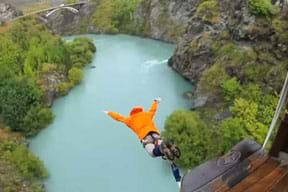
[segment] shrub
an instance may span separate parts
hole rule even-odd
[[[202,20],[208,22],[212,23],[216,23],[218,19],[219,15],[219,11],[218,2],[215,0],[202,0],[197,9],[197,10],[194,16],[202,18]]]
[[[74,86],[69,82],[63,82],[59,84],[58,87],[58,92],[60,96],[64,96],[68,94],[69,90]]]
[[[240,85],[236,78],[232,78],[230,79],[229,79],[223,82],[222,83],[221,85],[224,96],[224,98],[228,101],[230,101],[236,98],[237,95],[239,94],[241,86]]]
[[[93,53],[96,51],[96,47],[94,45],[89,39],[85,38],[76,38],[74,41],[66,43],[66,47],[68,51],[70,54],[70,61],[72,66],[80,68],[84,67],[87,64],[91,62],[93,57]]]
[[[24,119],[23,122],[24,129],[27,136],[31,136],[36,134],[37,133],[43,128],[44,128],[52,122],[54,118],[54,116],[50,108],[44,108],[40,106],[36,106],[38,107],[33,107],[27,114]]]
[[[20,145],[15,143],[11,141],[1,141],[0,143],[0,147],[1,157],[5,159],[13,165],[17,170],[25,179],[42,178],[47,177],[47,172],[42,162],[29,151],[24,145]]]
[[[245,131],[245,124],[243,120],[239,118],[230,118],[223,121],[220,126],[222,141],[221,147],[222,153],[224,153],[230,150],[231,148],[232,147],[238,143],[243,139],[246,138],[247,134]]]
[[[166,139],[174,140],[181,150],[182,151],[182,155],[179,161],[179,165],[186,168],[190,168],[197,165],[206,160],[212,157],[218,153],[218,145],[215,145],[216,133],[213,129],[209,128],[204,124],[196,113],[189,111],[178,110],[171,114],[167,119],[165,123],[165,130],[163,133],[163,137]]]
[[[83,71],[81,69],[74,67],[73,67],[69,70],[68,75],[68,79],[75,85],[80,83],[83,78]]]
[[[240,97],[243,98],[245,98],[247,100],[253,101],[257,103],[260,103],[262,95],[262,91],[259,85],[251,83],[250,83],[246,85],[243,85],[243,87],[241,89]]]
[[[201,89],[204,91],[209,92],[215,92],[219,89],[222,82],[229,78],[229,77],[226,72],[224,67],[223,66],[218,64],[214,64],[213,66],[206,70],[204,72],[200,80]]]
[[[41,101],[41,94],[35,84],[31,80],[27,79],[7,79],[4,81],[0,82],[0,113],[5,123],[15,131],[25,131],[25,128],[21,125],[23,125],[23,119],[31,108],[38,105]]]
[[[275,9],[269,0],[248,0],[248,6],[252,14],[259,16],[271,17],[275,12]]]
[[[8,72],[9,73],[14,75],[18,75],[21,73],[23,64],[22,65],[23,59],[23,54],[21,51],[21,50],[17,44],[16,44],[10,39],[5,35],[1,34],[0,39],[0,65],[1,69],[6,68],[5,71],[1,70],[0,73],[1,77],[2,76],[2,74],[6,76]]]
[[[268,130],[268,125],[265,125],[265,122],[261,121],[261,118],[259,118],[259,114],[262,117],[260,109],[265,110],[265,109],[259,107],[259,104],[255,103],[256,102],[246,100],[242,98],[234,100],[234,105],[231,110],[233,114],[233,118],[228,119],[223,122],[221,126],[221,129],[223,137],[223,149],[226,150],[230,148],[238,142],[245,138],[251,138],[255,140],[260,143],[264,141],[266,134]],[[269,118],[269,125],[271,122],[272,118]],[[269,112],[268,116],[272,115]]]

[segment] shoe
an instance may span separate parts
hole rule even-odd
[[[171,141],[166,141],[165,143],[170,151],[171,151],[174,156],[179,159],[181,156],[181,152],[179,148],[180,147],[176,147],[178,146]]]
[[[166,158],[171,161],[174,161],[175,158],[172,152],[167,148],[165,149],[164,149],[163,153],[165,157]]]
[[[168,147],[166,142],[162,142],[160,145],[160,150],[164,157],[165,160],[165,158],[171,161],[173,161],[175,158],[172,152]]]
[[[178,159],[181,157],[181,152],[179,148],[180,147],[178,147],[174,144],[173,144],[170,149],[173,155]]]

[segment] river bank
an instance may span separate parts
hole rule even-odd
[[[47,177],[48,174],[41,160],[32,154],[28,149],[27,137],[34,136],[53,121],[54,116],[50,108],[56,98],[63,95],[67,94],[71,88],[79,84],[83,76],[82,68],[92,60],[93,54],[96,50],[93,44],[87,39],[82,38],[69,42],[65,42],[58,36],[52,34],[41,24],[34,18],[26,18],[11,24],[10,30],[1,34],[0,57],[0,66],[1,70],[0,77],[0,155],[0,189],[4,191],[19,192],[45,191],[42,184],[42,179]]]

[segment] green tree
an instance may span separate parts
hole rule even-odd
[[[68,75],[68,77],[71,82],[76,85],[77,84],[79,84],[83,78],[83,73],[81,69],[74,67],[73,67],[69,70]]]
[[[37,133],[43,128],[50,124],[53,121],[54,117],[54,116],[52,112],[49,108],[44,108],[40,106],[37,106],[30,109],[27,114],[24,118],[23,121],[23,125],[26,135],[29,136],[35,135]]]
[[[6,124],[12,128],[12,130],[19,131],[24,131],[22,126],[23,124],[23,119],[32,106],[36,106],[40,103],[41,99],[41,94],[35,84],[31,80],[24,78],[17,78],[15,79],[7,79],[0,82],[0,115],[3,119]]]
[[[68,51],[70,55],[70,61],[72,66],[80,68],[84,67],[87,64],[91,62],[94,54],[92,53],[96,52],[96,48],[95,46],[89,39],[85,38],[76,38],[74,41],[66,43],[66,46]]]
[[[221,145],[221,149],[223,153],[229,151],[231,148],[232,147],[238,143],[247,136],[247,132],[245,130],[245,120],[238,118],[228,118],[222,122],[220,127],[222,140]]]
[[[73,87],[73,84],[70,82],[62,82],[64,83],[60,83],[58,86],[58,91],[60,95],[60,96],[64,96],[68,94],[69,90]]]
[[[19,47],[5,35],[1,36],[0,37],[0,70],[0,78],[1,76],[5,78],[8,76],[16,75],[20,75],[22,72],[22,62],[23,56]]]
[[[222,122],[221,127],[222,134],[223,138],[223,146],[221,150],[226,151],[239,142],[243,139],[250,138],[255,140],[260,143],[263,143],[266,134],[268,130],[268,126],[258,118],[260,113],[259,109],[258,104],[252,101],[248,101],[242,98],[234,100],[234,105],[231,110],[233,114],[233,117],[226,120]]]
[[[178,145],[182,152],[182,155],[179,161],[179,165],[185,168],[191,168],[212,157],[218,153],[218,146],[216,143],[215,139],[217,139],[217,133],[212,129],[207,127],[202,121],[196,113],[190,111],[178,110],[171,114],[167,119],[165,123],[165,130],[163,133],[163,138],[172,140]]]

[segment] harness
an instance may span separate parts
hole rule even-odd
[[[149,132],[146,137],[142,140],[141,139],[141,144],[142,142],[144,149],[146,145],[149,144],[154,144],[156,146],[160,145],[160,142],[159,142],[161,139],[160,135],[157,133],[153,132]]]

